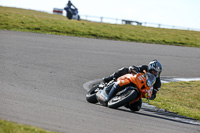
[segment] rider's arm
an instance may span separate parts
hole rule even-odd
[[[115,79],[116,79],[124,75],[129,73],[129,69],[125,67],[122,68],[118,70],[118,71],[113,74],[115,75],[113,75]]]
[[[103,81],[107,83],[108,82],[109,82],[114,79],[116,79],[122,76],[123,75],[130,73],[128,72],[128,68],[122,67],[124,68],[119,69],[117,72],[115,72],[111,75],[107,77],[103,78]]]
[[[73,6],[76,10],[77,8],[72,4],[71,2],[71,6]]]
[[[76,9],[77,9],[74,5],[72,6]]]
[[[146,65],[140,65],[139,67],[138,65],[139,72],[143,72],[143,70],[148,71],[148,66]]]
[[[159,90],[161,86],[161,81],[159,76],[157,79],[156,77],[156,81],[153,87],[158,90]]]

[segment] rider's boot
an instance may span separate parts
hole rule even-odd
[[[99,90],[99,91],[96,95],[97,99],[102,105],[107,106],[108,101],[118,92],[120,86],[116,83],[106,88],[103,89],[105,90]],[[105,92],[109,90],[110,90],[109,92]]]
[[[106,94],[110,94],[109,93],[112,88],[114,84],[113,82],[112,84],[107,87],[106,87],[102,90],[106,92]]]
[[[96,95],[97,100],[102,104],[102,105],[107,106],[107,99],[108,95],[114,84],[115,83],[111,84],[110,86],[106,87],[102,90],[99,90]]]

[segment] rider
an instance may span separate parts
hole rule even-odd
[[[69,0],[67,4],[67,6],[70,10],[71,11],[74,13],[74,10],[75,9],[78,9],[72,4],[71,0]],[[72,6],[75,8],[73,9],[72,10]]]
[[[127,68],[128,67],[124,67],[120,69],[116,72],[109,76],[103,79],[104,82],[107,83],[112,80],[121,77],[123,75],[130,73],[134,73],[143,72],[143,70],[147,70],[146,71],[151,73],[156,77],[156,81],[154,85],[153,86],[153,92],[151,98],[150,96],[150,100],[154,100],[156,98],[156,94],[159,90],[161,86],[160,75],[162,71],[162,65],[157,60],[153,60],[147,65],[141,65],[137,67],[135,66],[134,65]],[[132,105],[126,105],[126,107],[130,108],[134,108],[131,110],[138,111],[139,111],[141,107],[142,103],[142,99],[140,99],[140,100],[136,102]],[[119,87],[120,86],[114,85],[113,84],[112,88],[108,88],[107,91],[109,91],[108,93],[108,97],[107,101],[109,101],[112,97],[116,91]]]

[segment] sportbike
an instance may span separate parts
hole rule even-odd
[[[114,109],[118,108],[122,106],[127,106],[133,111],[137,111],[139,110],[137,106],[135,104],[142,98],[150,98],[152,94],[153,88],[153,84],[155,83],[156,79],[156,77],[152,74],[148,72],[144,71],[141,73],[131,74],[127,74],[120,77],[116,80],[113,80],[108,83],[100,82],[95,85],[87,92],[86,96],[86,100],[90,103],[99,103],[110,108],[114,108]],[[116,84],[116,83],[123,86],[121,90],[119,91],[108,101],[107,100],[108,95],[107,88],[112,88],[113,85]]]

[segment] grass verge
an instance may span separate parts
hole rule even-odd
[[[0,6],[0,29],[5,30],[24,31],[31,32],[44,33],[62,35],[66,35],[83,37],[94,38],[110,39],[115,40],[129,41],[138,42],[151,43],[162,44],[182,46],[195,47],[200,47],[200,32],[194,31],[179,30],[171,29],[155,28],[139,26],[129,25],[119,25],[115,24],[97,23],[91,22],[80,20],[82,21],[69,20],[64,16],[29,10],[14,8],[4,7]]]
[[[42,129],[31,126],[24,125],[15,123],[13,122],[2,120],[0,120],[0,133],[57,133],[55,132],[47,131]]]
[[[200,96],[199,98],[200,90],[200,81],[193,81],[189,82],[171,82],[166,84],[162,84],[161,90],[157,93],[157,96],[155,100],[151,101],[150,102],[151,105],[154,105],[160,108],[164,109],[168,111],[177,113],[177,114],[192,118],[199,120],[200,120]],[[147,100],[144,100],[144,102],[147,102]]]

